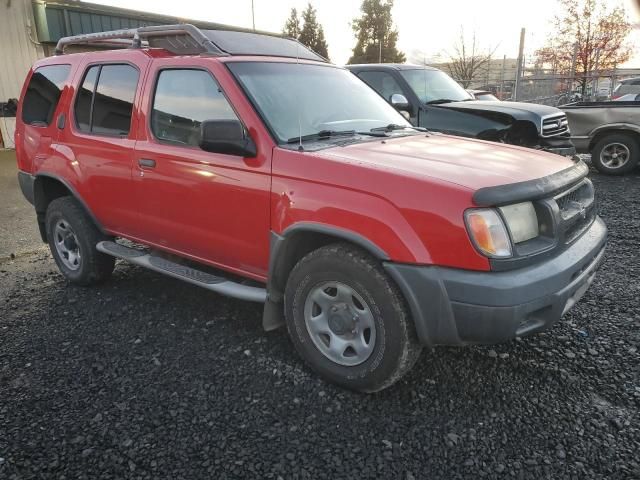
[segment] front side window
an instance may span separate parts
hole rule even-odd
[[[343,131],[368,132],[391,125],[410,126],[408,121],[368,86],[347,70],[328,65],[264,62],[227,62],[228,67],[236,77],[281,145],[293,141],[301,136],[315,135],[327,131]]]
[[[471,95],[467,92],[454,80],[449,75],[439,70],[414,69],[410,70],[400,70],[400,73],[418,97],[424,103],[442,103],[456,101],[465,101],[473,99]]]
[[[129,65],[109,65],[94,65],[87,70],[76,99],[75,110],[76,124],[81,131],[100,134],[122,136],[127,136],[130,130],[133,105],[139,75],[137,69]]]
[[[198,146],[200,141],[200,124],[206,120],[237,120],[237,116],[211,74],[203,70],[183,69],[170,69],[161,71],[158,77],[151,116],[151,128],[153,133],[159,140],[183,145]]]
[[[31,76],[23,102],[22,111],[22,120],[27,124],[43,126],[48,126],[51,122],[61,94],[62,89],[70,71],[70,65],[51,65],[38,68]]]
[[[403,94],[401,87],[392,75],[386,72],[372,71],[366,71],[358,74],[359,77],[372,88],[378,92],[385,100],[390,101],[393,94]]]

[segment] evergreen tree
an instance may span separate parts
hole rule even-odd
[[[296,8],[292,8],[289,17],[286,22],[283,29],[283,35],[291,38],[298,39],[300,35],[301,31],[300,21],[298,15]]]
[[[328,45],[325,38],[323,27],[318,22],[315,9],[310,2],[302,13],[302,25],[296,9],[292,8],[289,17],[286,22],[283,29],[283,35],[296,39],[315,52],[329,60],[328,51]]]
[[[298,40],[304,45],[308,47],[323,57],[328,58],[328,47],[324,35],[323,27],[318,23],[315,9],[309,2],[302,14],[303,24]]]
[[[353,20],[352,26],[357,42],[352,55],[348,62],[349,64],[366,63],[402,63],[406,61],[405,55],[397,49],[398,31],[394,28],[391,12],[393,5],[393,0],[363,0],[361,7],[362,16]]]

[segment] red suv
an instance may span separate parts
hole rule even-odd
[[[26,79],[19,106],[16,139],[20,186],[35,207],[40,230],[62,274],[73,283],[87,285],[108,279],[117,257],[225,295],[265,304],[263,323],[267,331],[285,323],[298,353],[322,376],[345,387],[370,392],[390,386],[412,367],[423,346],[500,342],[549,328],[579,299],[592,281],[606,242],[606,227],[595,212],[594,191],[583,162],[539,151],[428,132],[412,125],[352,73],[329,63],[293,40],[247,32],[201,31],[187,24],[64,38],[59,42],[57,56],[38,61]],[[96,43],[129,48],[63,55],[65,45]]]

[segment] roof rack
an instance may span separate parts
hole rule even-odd
[[[63,37],[58,41],[55,51],[55,55],[62,55],[66,46],[73,45],[95,45],[119,48],[142,48],[146,46],[160,47],[177,54],[192,54],[205,53],[217,56],[224,56],[228,55],[219,48],[198,28],[191,24],[176,24],[172,25],[148,26],[143,27]]]

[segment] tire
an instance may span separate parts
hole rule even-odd
[[[77,201],[69,196],[54,199],[49,205],[46,212],[45,223],[49,247],[60,272],[72,283],[85,286],[96,284],[104,281],[110,277],[115,265],[115,258],[100,252],[96,249],[96,243],[110,238],[102,234]]]
[[[297,351],[309,365],[325,379],[348,389],[369,393],[379,391],[392,385],[413,367],[423,347],[419,343],[403,298],[396,286],[376,261],[364,252],[348,244],[337,243],[323,247],[310,253],[300,260],[289,275],[285,291],[285,315],[288,332]],[[319,334],[315,329],[324,331]]]
[[[630,172],[637,166],[640,159],[640,147],[638,141],[634,136],[623,133],[614,133],[605,136],[598,141],[592,150],[592,163],[599,172],[611,175],[621,175]],[[627,158],[623,161],[617,160]]]

